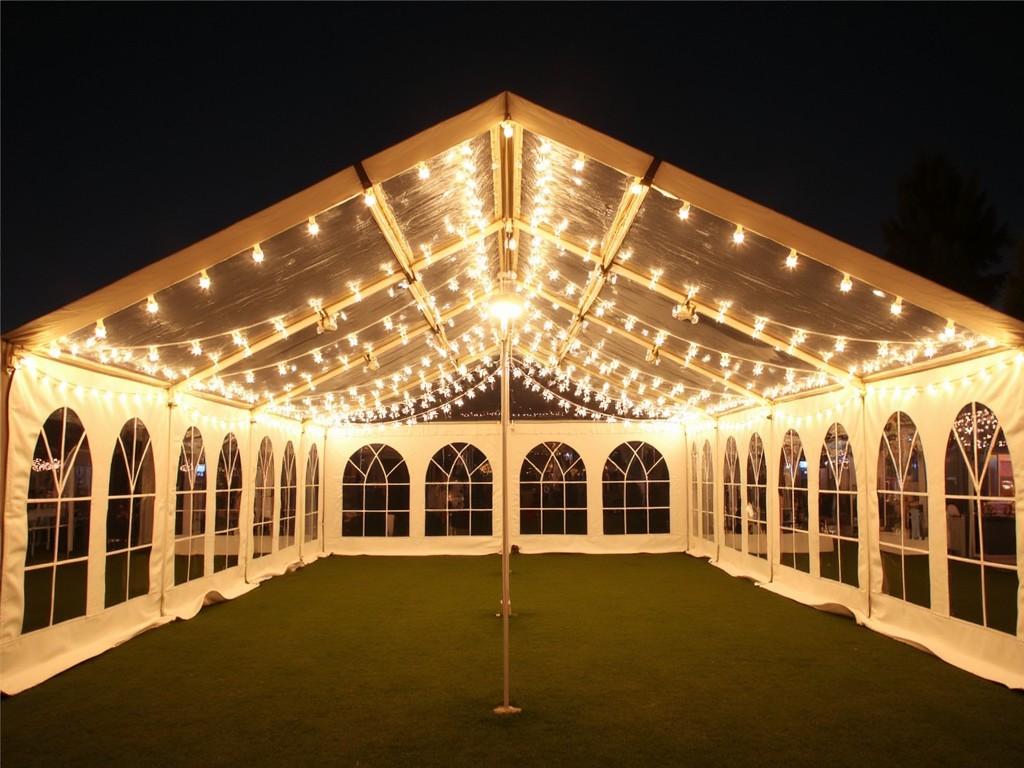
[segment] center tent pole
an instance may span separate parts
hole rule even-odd
[[[510,420],[510,359],[511,334],[507,322],[502,322],[501,369],[501,421],[502,443],[501,453],[502,469],[502,602],[503,658],[503,703],[494,709],[495,714],[506,715],[520,713],[521,709],[510,704],[510,539],[509,531],[510,527],[508,464],[508,435]]]

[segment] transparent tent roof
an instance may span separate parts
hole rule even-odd
[[[21,350],[148,381],[168,389],[324,423],[411,422],[435,418],[496,418],[499,339],[488,309],[508,274],[527,309],[512,333],[513,416],[520,418],[682,419],[769,404],[781,398],[839,387],[862,388],[868,380],[1022,343],[1021,323],[807,228],[507,93],[493,99],[233,227],[7,336]]]

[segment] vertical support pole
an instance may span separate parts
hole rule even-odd
[[[502,447],[501,451],[502,483],[502,621],[503,643],[503,703],[493,711],[497,714],[504,715],[519,713],[521,709],[510,704],[510,540],[509,532],[510,522],[509,498],[510,488],[508,472],[508,442],[510,399],[509,391],[510,383],[510,356],[511,334],[507,324],[502,322],[501,370],[501,417]]]

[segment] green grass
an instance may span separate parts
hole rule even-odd
[[[1024,749],[1024,696],[967,674],[923,653],[835,617],[780,598],[685,555],[586,556],[549,555],[513,557],[513,699],[524,713],[504,720],[490,713],[501,693],[499,558],[331,558],[269,582],[236,601],[205,609],[196,617],[145,634],[2,704],[2,747],[4,768],[33,765],[473,765],[714,765],[718,766],[1019,765]]]

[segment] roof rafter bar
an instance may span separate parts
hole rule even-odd
[[[283,395],[283,399],[292,399],[310,390],[314,390],[321,384],[346,372],[365,358],[361,356],[356,360],[349,363],[335,366],[299,386],[294,388]],[[407,332],[404,341],[401,335],[397,335],[378,347],[373,349],[373,356],[378,359],[382,355],[386,354],[422,335],[433,331],[433,326],[429,323],[425,323]],[[444,323],[476,305],[476,300],[467,300],[442,313],[439,322]],[[456,358],[447,347],[448,356],[454,363]]]
[[[322,317],[312,309],[310,313],[286,325],[282,331],[276,331],[249,345],[247,349],[241,349],[222,358],[215,363],[199,370],[184,379],[170,384],[173,390],[187,389],[193,382],[204,380],[218,371],[225,370],[249,356],[266,348],[290,335],[316,324]],[[379,279],[365,287],[361,288],[358,294],[353,293],[324,304],[321,309],[327,317],[337,314],[358,301],[357,297],[366,298],[396,285],[404,279],[404,274],[399,272]],[[494,222],[485,229],[466,238],[459,238],[452,241],[428,257],[421,258],[413,263],[412,269],[416,271],[436,261],[442,260],[497,231],[501,226],[501,222]]]
[[[759,339],[768,346],[780,349],[792,356],[832,375],[844,383],[848,381],[853,387],[860,388],[862,383],[857,377],[842,369],[827,362],[820,357],[797,347],[790,348],[789,342],[778,338],[768,332],[762,330],[755,335],[755,327],[727,313],[723,318],[723,324],[749,335],[754,339]],[[593,258],[593,254],[578,244],[558,235],[542,226],[532,229],[528,223],[519,221],[515,225],[522,230],[531,232],[559,247],[586,260]],[[645,276],[621,262],[615,262],[608,270],[645,287],[650,287],[651,281],[650,276]],[[653,290],[676,303],[685,304],[687,300],[686,296],[667,287],[659,282],[655,282]],[[690,299],[696,308],[706,316],[717,318],[718,309],[701,301],[695,296]]]
[[[764,405],[770,404],[770,400],[751,389],[746,388],[693,360],[688,360],[662,348],[658,348],[658,356],[671,361],[683,367],[688,368],[706,376],[736,393],[753,399]],[[650,340],[646,340],[599,317],[589,317],[588,321],[619,335],[648,350],[654,349],[654,345]],[[541,287],[539,291],[543,297],[569,311],[575,311],[572,305]]]
[[[217,372],[225,369],[291,335],[315,324],[321,320],[321,315],[315,310],[311,308],[308,314],[286,325],[283,330],[273,332],[251,344],[221,358],[216,362],[191,374],[186,378],[173,384],[171,388],[178,389],[187,388],[194,383],[205,379]],[[399,272],[377,280],[359,291],[322,306],[323,315],[331,316],[346,309],[362,299],[375,294],[399,283],[404,278]]]
[[[783,340],[764,330],[759,331],[752,325],[728,313],[723,313],[720,322],[735,330],[748,334],[754,339],[761,339],[764,343],[831,375],[841,383],[849,383],[855,387],[862,389],[863,385],[859,378],[847,371],[826,361],[821,357]],[[685,304],[688,299],[686,295],[656,281],[652,284],[650,276],[645,276],[625,264],[615,264],[612,268],[613,272],[637,284],[642,285],[679,304]],[[710,319],[719,317],[719,310],[694,296],[689,299],[698,311]]]
[[[393,212],[388,204],[381,183],[372,183],[361,163],[356,163],[355,169],[366,188],[369,211],[378,226],[401,269],[405,277],[408,289],[441,346],[449,351],[449,342],[430,302],[430,295],[419,280],[415,267],[415,258],[409,245],[398,224]]]
[[[580,297],[578,308],[569,329],[568,334],[560,346],[556,355],[558,363],[562,360],[581,329],[583,320],[598,297],[621,246],[650,189],[649,185],[660,163],[654,159],[643,179],[633,178],[602,241],[598,255],[599,263],[597,268]]]

